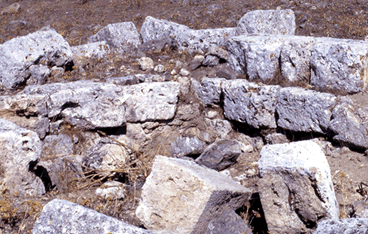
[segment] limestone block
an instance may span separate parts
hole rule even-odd
[[[224,175],[211,169],[200,166],[193,161],[156,156],[155,160],[153,164],[152,171],[142,189],[142,198],[139,206],[136,211],[136,215],[144,224],[148,228],[161,233],[204,233],[209,223],[219,210],[220,211],[226,207],[233,210],[242,205],[250,195],[250,190],[238,184],[231,179]]]
[[[314,234],[333,234],[337,233],[350,234],[364,234],[368,232],[368,218],[350,218],[346,219],[335,219],[321,221],[318,225],[318,226]]]
[[[267,145],[262,148],[258,165],[261,177],[259,186],[261,200],[269,232],[276,233],[300,233],[309,232],[316,227],[318,222],[324,219],[338,218],[339,214],[338,204],[334,192],[329,166],[326,158],[320,146],[316,143],[312,141],[302,141],[284,144]]]
[[[200,81],[199,81],[192,79],[192,87],[195,91],[196,95],[201,101],[203,105],[208,105],[217,104],[220,102],[221,92],[221,84],[226,80],[222,78],[209,78],[205,77]]]

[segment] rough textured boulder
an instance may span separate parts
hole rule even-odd
[[[259,185],[261,201],[267,223],[268,229],[271,233],[302,233],[309,232],[316,227],[318,222],[324,219],[334,218],[338,218],[339,214],[338,204],[336,200],[330,173],[330,169],[326,158],[319,145],[312,141],[303,141],[286,144],[266,145],[261,149],[261,157],[258,164],[261,177]]]
[[[75,64],[75,56],[77,56],[77,58],[82,57],[87,59],[93,57],[98,58],[102,58],[106,56],[110,50],[110,46],[104,41],[97,41],[99,42],[90,43],[82,45],[70,47],[73,53],[73,61]]]
[[[312,37],[294,36],[287,36],[284,41],[281,50],[281,55],[280,59],[281,71],[282,76],[285,80],[298,83],[302,82],[308,84],[309,84],[311,75],[310,63],[310,59],[312,54],[313,46],[317,38]]]
[[[321,221],[318,225],[318,227],[314,234],[334,234],[338,233],[347,234],[364,234],[368,233],[368,218],[350,218],[348,219],[343,219],[327,220]]]
[[[368,107],[361,107],[355,104],[353,100],[348,97],[341,97],[338,103],[332,112],[332,118],[328,129],[332,130],[336,135],[332,138],[336,141],[346,143],[358,147],[364,148],[368,148],[368,128],[367,124],[368,120]]]
[[[231,38],[227,43],[226,46],[229,51],[229,61],[230,65],[235,71],[247,74],[250,80],[254,80],[259,79],[263,81],[269,81],[279,77],[280,75],[280,66],[279,59],[283,42],[287,37],[275,35],[267,36],[266,34],[262,36],[239,36]]]
[[[204,142],[196,137],[178,137],[171,145],[171,156],[174,157],[178,157],[178,158],[186,156],[199,155],[203,152],[204,148]]]
[[[243,80],[224,81],[222,88],[224,95],[224,114],[227,119],[245,123],[254,127],[255,128],[262,128],[267,127],[272,128],[276,128],[275,109],[280,88],[279,86],[259,85]]]
[[[197,163],[215,170],[219,171],[223,170],[232,165],[236,163],[237,158],[241,155],[242,151],[243,144],[239,141],[226,139],[222,139],[209,145],[205,150],[196,160]]]
[[[40,157],[42,148],[42,144],[36,133],[20,127],[6,120],[0,119],[0,192],[2,193],[8,190],[12,195],[21,196],[38,196],[45,193],[45,187],[41,179],[29,171],[31,165],[29,164],[36,165]]]
[[[107,44],[113,48],[118,48],[126,50],[133,48],[137,48],[141,43],[140,36],[133,22],[123,22],[121,23],[109,24],[103,28],[96,34],[90,37],[89,40],[91,42],[95,42],[106,41]]]
[[[333,108],[334,108],[337,102],[337,97],[331,94],[316,92],[318,91],[307,90],[300,88],[291,87],[289,88],[281,88],[276,108],[278,115],[277,125],[282,128],[299,132],[311,132],[326,133],[329,126]]]
[[[210,221],[215,217],[216,213],[226,207],[233,210],[243,205],[250,195],[250,190],[236,183],[225,175],[208,168],[202,167],[191,161],[180,159],[169,158],[162,156],[156,156],[152,169],[152,171],[142,189],[142,200],[136,212],[137,217],[143,222],[146,227],[159,232],[174,233],[203,233],[207,228]]]
[[[203,77],[201,81],[197,81],[193,79],[192,80],[192,88],[194,89],[195,93],[197,96],[201,101],[203,105],[209,105],[216,104],[220,103],[221,91],[221,84],[226,80],[222,78],[211,78]]]
[[[365,89],[368,78],[368,42],[355,40],[351,40],[326,38],[324,40],[320,39],[314,44],[311,60],[311,67],[312,71],[311,78],[311,84],[315,86],[317,89],[324,90],[328,90],[338,92],[351,94],[363,91]]]
[[[191,52],[198,51],[198,50],[205,51],[209,49],[211,45],[221,46],[225,44],[226,40],[232,36],[234,36],[235,31],[234,28],[225,28],[211,29],[193,30],[186,26],[165,20],[161,20],[148,16],[145,20],[143,24],[140,32],[144,43],[155,40],[161,40],[171,38],[174,40],[181,50],[187,50]]]
[[[72,51],[67,41],[53,29],[45,29],[24,36],[15,38],[6,42],[0,46],[0,87],[6,90],[10,90],[19,88],[25,85],[28,79],[37,79],[38,72],[32,74],[32,65],[41,65],[47,68],[55,66],[60,67],[66,66],[68,64],[72,61]]]
[[[38,218],[32,231],[32,234],[37,234],[50,233],[54,234],[65,233],[75,234],[82,233],[94,233],[98,234],[113,233],[140,234],[148,234],[153,232],[133,226],[114,218],[105,215],[71,202],[59,199],[54,199],[46,205],[44,207],[40,217]]]
[[[242,17],[239,21],[236,30],[236,35],[262,34],[279,34],[283,35],[290,34],[290,35],[295,34],[296,26],[295,19],[295,15],[293,11],[288,9],[289,10],[258,10],[249,12]]]

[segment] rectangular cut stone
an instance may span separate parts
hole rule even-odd
[[[222,88],[224,95],[224,114],[227,119],[245,123],[256,128],[276,128],[275,112],[277,100],[279,94],[280,86],[264,85],[259,85],[243,80],[224,81]]]
[[[77,204],[66,200],[55,199],[45,205],[40,216],[37,220],[32,231],[32,234],[42,234],[46,233],[53,234],[67,233],[71,234],[86,233],[100,234],[113,233],[136,234],[151,234],[152,232],[126,223],[115,218],[103,214],[91,209],[89,209]]]
[[[223,78],[209,78],[205,77],[200,81],[198,81],[194,79],[192,79],[192,86],[198,98],[201,100],[202,104],[207,105],[216,104],[220,103],[220,99],[222,91],[221,90],[221,84],[226,80]]]
[[[291,35],[295,34],[296,26],[295,19],[295,15],[293,11],[289,9],[285,10],[258,10],[249,12],[242,17],[239,21],[236,30],[236,35],[241,35],[264,34],[270,34]]]
[[[346,143],[352,146],[363,148],[368,148],[368,107],[361,107],[348,97],[342,97],[332,112],[332,119],[329,125],[329,129],[334,133],[333,139],[339,142]]]
[[[142,199],[139,206],[136,211],[137,217],[143,222],[145,226],[159,233],[204,233],[210,221],[216,216],[217,212],[222,210],[226,207],[234,210],[243,205],[245,201],[249,198],[251,191],[224,175],[214,170],[200,166],[192,161],[161,156],[156,156],[151,173],[148,177],[142,189]]]
[[[325,38],[321,38],[314,44],[311,59],[311,67],[312,71],[311,76],[311,84],[315,86],[318,90],[329,91],[351,94],[361,92],[365,90],[368,77],[368,42],[355,40]]]
[[[260,194],[262,205],[267,223],[269,233],[310,233],[319,221],[332,218],[337,219],[339,215],[339,210],[333,187],[329,166],[326,158],[320,146],[316,143],[312,141],[302,141],[284,144],[267,145],[262,148],[258,165],[261,177],[259,185]]]
[[[311,75],[310,64],[310,60],[312,53],[313,46],[317,39],[313,37],[295,36],[289,36],[285,38],[281,51],[281,59],[280,57],[281,65],[281,73],[283,78],[288,81],[296,83],[302,83],[309,84]]]
[[[278,115],[277,125],[279,127],[293,131],[302,132],[311,132],[326,133],[329,125],[333,109],[336,104],[337,99],[334,95],[326,93],[322,93],[315,91],[303,89],[303,88],[290,87],[288,88],[281,88],[276,107],[276,111]]]

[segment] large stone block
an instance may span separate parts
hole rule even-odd
[[[336,141],[349,144],[350,145],[362,148],[368,148],[368,128],[367,124],[368,120],[368,107],[360,107],[359,105],[355,104],[353,100],[348,97],[341,97],[338,103],[332,112],[332,118],[329,127],[329,129],[333,131],[335,135],[333,138]]]
[[[262,34],[278,34],[282,35],[291,34],[289,35],[295,34],[296,26],[295,19],[295,15],[293,11],[289,9],[285,10],[258,10],[249,12],[242,17],[239,21],[236,30],[236,35]]]
[[[314,45],[311,60],[311,67],[312,71],[311,76],[311,84],[315,86],[317,89],[351,94],[360,92],[365,89],[368,78],[368,42],[355,40],[337,39],[325,38],[323,39],[319,39]]]
[[[305,233],[310,232],[316,227],[318,222],[324,219],[334,218],[335,220],[339,215],[338,204],[335,195],[331,178],[329,165],[326,158],[319,145],[312,141],[303,141],[284,144],[267,145],[262,148],[258,165],[261,177],[259,185],[260,196],[267,223],[268,229],[271,233]]]
[[[103,28],[96,34],[90,37],[89,40],[91,42],[97,42],[106,41],[107,44],[113,48],[118,48],[126,50],[133,48],[137,48],[141,43],[140,36],[133,22],[123,22],[121,23],[109,24]]]
[[[217,212],[227,208],[234,210],[238,207],[242,206],[250,195],[251,191],[222,174],[211,169],[199,166],[195,162],[181,159],[168,158],[163,156],[156,156],[152,169],[152,171],[142,189],[142,200],[136,212],[137,217],[143,222],[146,227],[162,233],[203,233],[212,219],[216,216]]]
[[[276,107],[276,111],[278,115],[277,125],[282,128],[299,132],[311,132],[326,133],[329,125],[333,109],[337,102],[337,97],[331,94],[325,93],[293,87],[281,88]]]
[[[218,104],[220,103],[221,91],[221,84],[226,80],[222,78],[208,78],[206,77],[199,81],[192,79],[192,87],[194,90],[196,95],[201,101],[203,105],[207,105]]]
[[[104,234],[109,233],[139,234],[148,234],[153,232],[133,226],[114,218],[105,215],[71,202],[59,199],[55,199],[44,206],[43,210],[40,217],[37,220],[32,231],[32,234],[42,234],[47,233],[54,234],[67,233],[71,234],[88,233]]]
[[[224,81],[222,89],[224,94],[224,114],[227,119],[245,123],[254,127],[255,128],[276,128],[275,110],[280,88],[279,86],[263,85],[259,85],[243,80]]]
[[[16,89],[23,86],[26,83],[27,79],[32,79],[33,74],[30,68],[33,65],[41,65],[47,67],[57,66],[60,67],[64,66],[72,61],[72,51],[67,41],[53,29],[46,29],[24,36],[15,38],[6,42],[0,46],[0,88],[7,90]]]
[[[29,171],[30,167],[30,164],[36,164],[40,157],[42,149],[42,144],[38,136],[35,132],[22,128],[6,120],[0,119],[0,192],[2,193],[8,191],[13,195],[20,196],[38,196],[45,193],[45,187],[41,179]]]
[[[335,234],[339,233],[348,234],[364,234],[368,233],[368,218],[350,218],[346,219],[337,219],[327,220],[321,221],[318,225],[318,227],[314,233],[315,234]]]

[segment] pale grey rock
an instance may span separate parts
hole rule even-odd
[[[37,164],[37,161],[40,159],[42,147],[42,143],[35,132],[22,128],[10,122],[0,118],[0,154],[2,155],[0,158],[0,192],[2,193],[6,191],[13,195],[34,197],[35,196],[39,196],[45,193],[45,187],[41,179],[29,171],[30,163]]]
[[[190,72],[186,69],[185,68],[181,68],[179,72],[179,74],[182,76],[186,76],[184,77],[189,76]]]
[[[16,89],[24,85],[29,77],[37,76],[37,74],[32,75],[32,70],[28,69],[33,65],[39,65],[52,67],[53,66],[63,67],[72,61],[72,51],[67,41],[53,29],[44,29],[28,35],[15,38],[8,41],[1,45],[0,46],[0,85],[3,89],[8,90]]]
[[[179,119],[183,121],[188,121],[193,119],[196,118],[201,115],[200,108],[200,104],[198,103],[194,103],[192,104],[188,104],[180,105],[177,110],[176,117]]]
[[[148,234],[153,232],[133,226],[114,218],[105,215],[71,202],[59,199],[55,199],[45,205],[40,216],[37,220],[32,231],[32,234],[42,234],[46,233],[55,234],[66,233],[70,234],[89,233],[103,234],[108,233],[142,234]]]
[[[142,196],[140,204],[136,211],[137,217],[143,222],[146,227],[161,233],[204,233],[216,213],[226,207],[232,210],[234,210],[243,205],[250,195],[251,191],[222,174],[213,170],[198,165],[193,161],[156,156],[153,164],[152,171],[142,189]]]
[[[75,60],[85,58],[83,59],[94,58],[98,58],[100,59],[106,57],[110,51],[110,46],[104,41],[97,41],[99,42],[88,43],[83,45],[75,46],[71,47],[71,48],[73,55],[73,61],[75,64]]]
[[[279,133],[274,133],[270,134],[269,133],[266,137],[265,135],[265,140],[267,144],[278,144],[289,143],[289,141],[287,137],[283,134]]]
[[[209,222],[207,229],[204,233],[205,234],[251,234],[252,232],[244,220],[238,215],[233,211],[228,209],[226,209],[223,211]]]
[[[211,55],[207,55],[205,58],[205,59],[202,63],[203,66],[207,66],[211,67],[216,66],[219,64],[219,58],[217,56]]]
[[[296,26],[295,19],[295,15],[292,10],[288,9],[289,10],[258,10],[249,12],[242,17],[239,21],[236,30],[236,35],[269,34],[291,35],[295,34]]]
[[[108,181],[106,182],[98,188],[97,188],[95,192],[97,196],[101,197],[107,200],[113,200],[120,199],[124,199],[126,190],[125,192],[124,184],[117,181]]]
[[[231,132],[232,131],[232,127],[230,122],[226,120],[218,119],[207,119],[206,117],[205,122],[213,131],[219,138],[223,138],[227,136],[227,134]]]
[[[325,93],[294,87],[289,87],[287,88],[282,88],[279,94],[276,109],[279,117],[277,121],[277,125],[282,128],[298,132],[311,132],[326,133],[329,126],[333,108],[334,108],[337,103],[337,97],[331,94]]]
[[[243,146],[241,142],[235,140],[223,139],[213,143],[207,147],[204,151],[195,161],[199,164],[210,168],[219,171],[221,171],[227,168],[236,163],[237,158],[241,155]]]
[[[276,124],[275,111],[280,88],[279,86],[265,85],[259,85],[243,80],[230,80],[223,82],[222,87],[224,95],[224,114],[227,119],[245,123],[254,127],[255,128],[277,128]]]
[[[34,85],[38,84],[40,85],[45,84],[47,80],[50,75],[51,71],[50,70],[47,66],[39,65],[33,65],[29,67],[29,72],[30,70],[31,75],[27,80],[26,84],[29,85]]]
[[[170,150],[171,148],[171,157],[175,157],[180,158],[186,156],[192,156],[199,155],[203,152],[204,148],[204,142],[196,137],[178,137],[171,145]]]
[[[212,78],[204,77],[199,81],[192,79],[192,89],[194,89],[196,96],[201,100],[202,104],[207,106],[210,105],[217,104],[220,102],[221,92],[221,84],[226,80],[222,78]]]
[[[165,71],[166,70],[164,65],[160,64],[154,67],[154,71],[160,73],[164,73]]]
[[[202,63],[205,59],[206,58],[202,55],[196,55],[190,63],[189,62],[188,69],[192,71],[196,69],[202,65]]]
[[[228,52],[226,50],[219,47],[215,45],[211,45],[208,50],[206,54],[207,55],[211,55],[216,56],[220,59],[222,59],[226,61],[227,61],[228,57]]]
[[[318,89],[351,94],[361,92],[365,90],[368,79],[368,42],[357,40],[337,39],[325,38],[317,41],[314,45],[311,60],[311,84],[315,86]]]
[[[133,22],[123,22],[121,23],[110,24],[101,29],[98,33],[94,35],[89,38],[89,42],[98,42],[105,41],[110,47],[125,50],[130,50],[133,48],[137,48],[141,43],[140,36]]]
[[[368,218],[350,218],[346,219],[333,219],[321,221],[318,225],[318,226],[314,234],[334,234],[338,233],[345,234],[364,234],[368,233]]]
[[[302,141],[286,144],[267,145],[262,148],[258,165],[261,178],[259,184],[260,196],[269,232],[276,233],[306,233],[315,228],[318,222],[324,219],[337,219],[339,216],[339,210],[333,187],[329,166],[326,158],[320,146],[316,143],[312,141]]]
[[[288,36],[284,41],[281,50],[281,59],[280,57],[281,65],[281,74],[285,80],[296,83],[301,82],[309,84],[311,75],[310,64],[310,59],[312,55],[313,46],[317,39],[313,37],[293,36]]]
[[[6,7],[1,10],[0,15],[4,15],[9,14],[19,13],[21,9],[21,5],[20,4],[16,2],[17,3],[14,3]]]
[[[143,57],[138,60],[138,62],[139,68],[144,71],[148,70],[152,70],[154,67],[154,63],[152,59],[148,57]]]
[[[215,45],[220,46],[224,45],[227,39],[236,34],[234,28],[205,29],[199,30],[193,30],[186,26],[165,20],[161,20],[148,16],[145,20],[142,26],[140,33],[144,43],[154,40],[159,40],[167,38],[172,38],[178,46],[180,50],[188,50],[189,52],[202,51],[206,51],[211,45]]]
[[[133,75],[127,75],[129,76],[117,77],[111,77],[106,79],[106,83],[110,83],[118,85],[131,85],[140,83],[141,81],[137,76]],[[143,79],[145,79],[144,77]]]
[[[330,122],[329,129],[332,130],[335,135],[333,137],[334,141],[346,143],[351,145],[363,148],[368,148],[368,128],[367,124],[368,118],[368,107],[361,107],[355,104],[353,100],[348,97],[341,97],[338,103],[332,112],[332,118]]]

